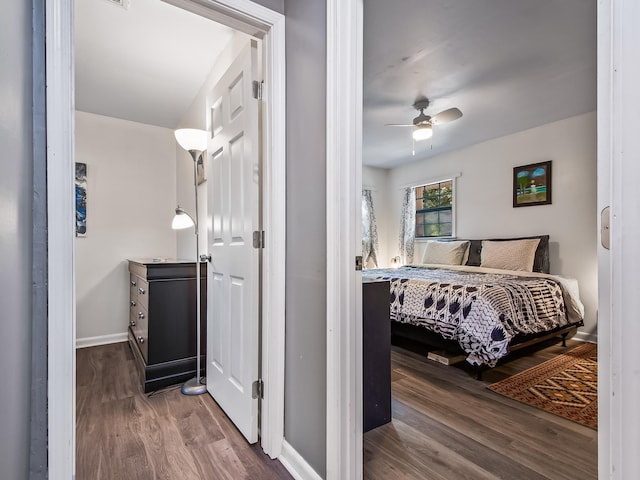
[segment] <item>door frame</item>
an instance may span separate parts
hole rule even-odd
[[[46,28],[46,100],[48,251],[48,458],[49,479],[71,479],[75,473],[75,291],[74,232],[75,209],[73,192],[74,164],[74,76],[73,41],[73,0],[45,0]],[[261,447],[272,458],[277,458],[281,452],[284,433],[285,247],[286,233],[286,149],[285,20],[283,15],[248,0],[165,0],[170,3],[261,39],[264,51],[263,166],[263,223],[266,237],[263,253],[263,278],[262,376],[266,385],[261,414]]]
[[[636,131],[640,121],[640,92],[637,87],[640,82],[640,66],[637,62],[637,53],[640,49],[640,34],[636,24],[640,14],[640,3],[627,0],[598,1],[598,210],[610,204],[610,225],[611,251],[605,250],[598,239],[599,292],[598,345],[599,371],[606,374],[599,377],[599,420],[598,440],[599,478],[625,479],[640,477],[640,412],[636,406],[640,391],[640,378],[637,372],[637,340],[640,336],[640,325],[636,320],[638,287],[637,273],[640,268],[640,253],[636,250],[640,236],[640,203],[636,180],[640,174],[640,140]]]
[[[597,321],[598,343],[598,368],[599,372],[598,387],[598,478],[616,478],[609,474],[611,467],[611,452],[608,447],[612,428],[602,428],[609,423],[611,387],[611,360],[609,354],[611,350],[611,256],[609,251],[603,248],[598,234],[597,254],[598,258],[598,308]],[[611,79],[612,19],[611,5],[607,2],[598,2],[598,23],[597,68],[598,72],[597,115],[597,207],[598,213],[607,206],[611,206],[611,147],[612,125]],[[598,232],[601,225],[600,214],[597,218]]]
[[[635,179],[640,178],[640,139],[634,130],[640,123],[640,114],[636,106],[640,103],[640,67],[635,58],[640,47],[640,33],[634,24],[640,16],[640,3],[627,0],[599,0],[598,5],[598,30],[597,41],[598,63],[598,207],[611,205],[611,252],[598,247],[599,285],[598,354],[600,364],[598,458],[599,478],[636,478],[640,472],[640,464],[637,453],[640,448],[640,414],[635,405],[640,394],[635,343],[640,336],[640,326],[635,315],[640,257],[636,244],[640,236],[640,200]],[[352,246],[359,242],[359,228],[352,228],[361,203],[357,198],[357,175],[353,171],[362,167],[360,147],[352,144],[361,134],[362,96],[360,83],[354,81],[362,67],[362,0],[327,0],[327,376],[327,479],[362,478],[362,428],[358,424],[362,417],[362,378],[357,369],[361,367],[361,312],[356,309],[362,291],[353,285],[358,277],[351,268],[353,260]]]
[[[326,480],[362,479],[362,437],[363,429],[362,410],[362,283],[360,273],[355,268],[355,257],[361,253],[362,139],[362,88],[363,0],[327,0],[326,181],[327,275],[327,301],[326,436]]]

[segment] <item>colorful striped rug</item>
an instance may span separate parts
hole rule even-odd
[[[597,430],[597,344],[586,343],[564,354],[560,355],[537,366],[488,386],[494,392],[563,417],[578,423]]]

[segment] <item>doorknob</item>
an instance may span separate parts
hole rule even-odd
[[[205,254],[201,254],[200,257],[200,261],[203,262],[211,262],[212,257],[210,256],[212,255]]]

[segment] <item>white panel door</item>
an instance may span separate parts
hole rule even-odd
[[[207,105],[209,129],[208,151],[208,252],[212,257],[208,272],[207,357],[207,389],[221,407],[251,444],[258,441],[258,400],[252,397],[252,383],[258,379],[259,251],[253,247],[252,232],[259,229],[259,184],[260,180],[258,122],[258,101],[252,97],[252,82],[255,78],[257,55],[255,46],[247,46],[208,95]]]

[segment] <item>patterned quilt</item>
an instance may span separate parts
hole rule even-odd
[[[390,280],[391,294],[391,320],[422,326],[441,335],[446,339],[455,340],[468,355],[467,359],[470,363],[494,366],[498,360],[509,352],[509,342],[515,335],[540,333],[564,326],[569,324],[561,285],[552,279],[496,273],[483,273],[413,266],[396,269],[363,270],[363,275],[370,278]]]

